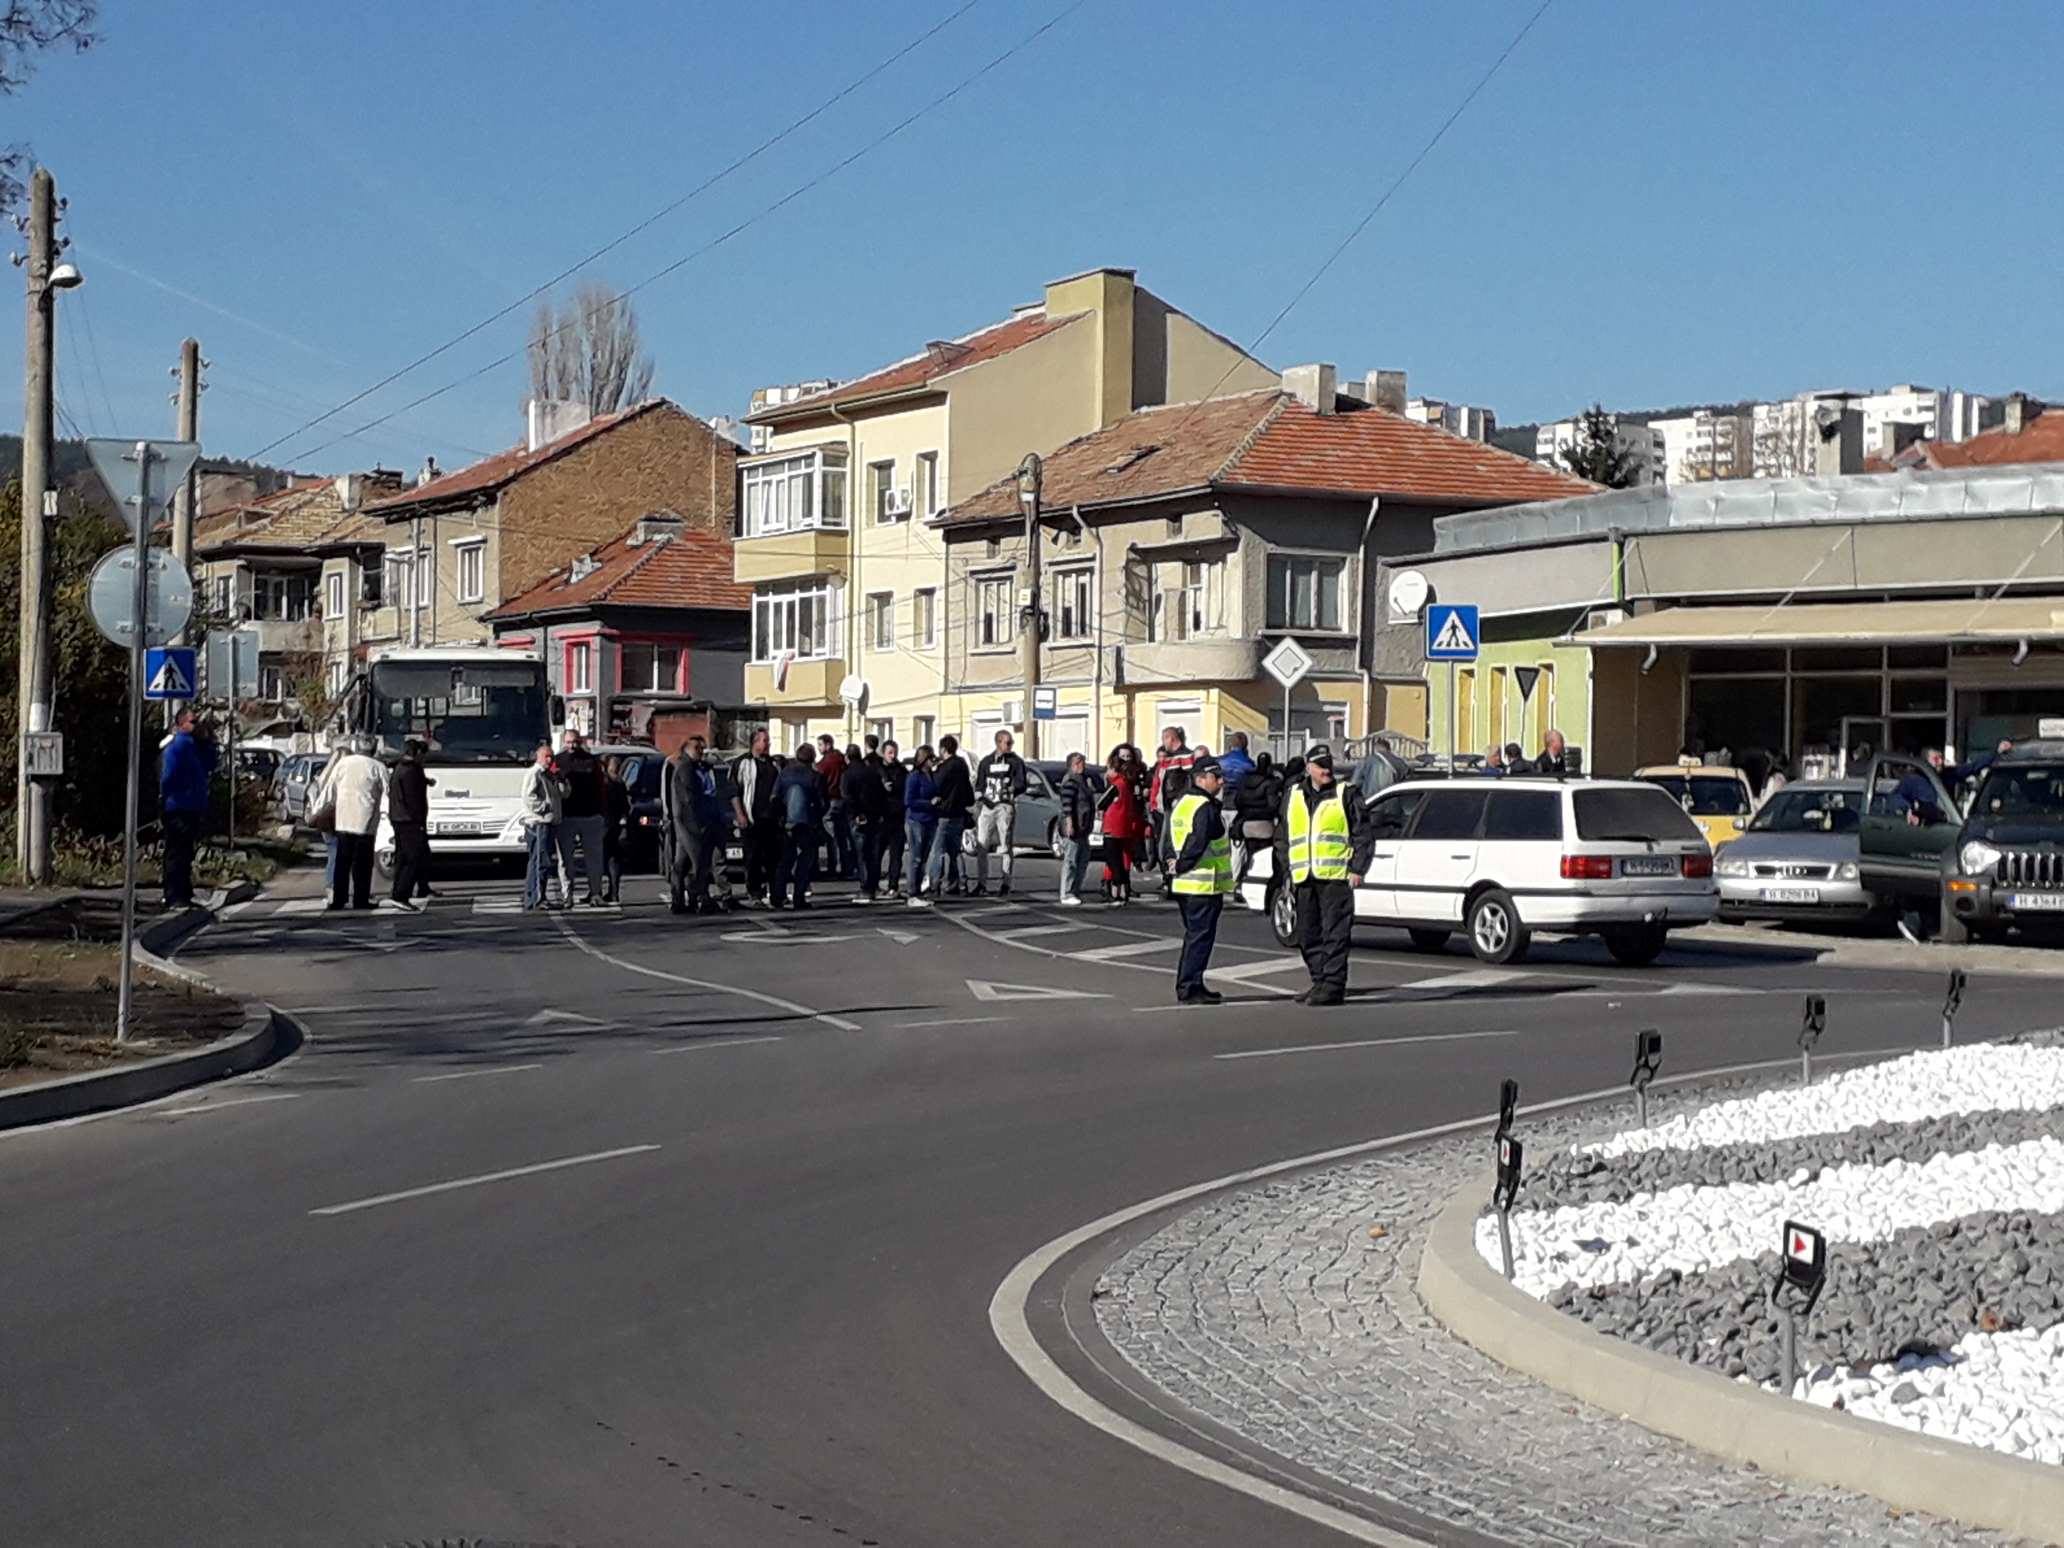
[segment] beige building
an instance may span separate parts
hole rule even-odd
[[[1058,448],[1043,460],[1040,599],[1047,628],[1039,659],[1040,687],[1053,693],[1053,718],[1037,722],[1039,756],[1082,750],[1099,759],[1121,740],[1149,748],[1169,726],[1181,726],[1191,744],[1222,750],[1231,731],[1246,732],[1254,748],[1357,739],[1383,728],[1423,738],[1427,695],[1417,653],[1379,650],[1383,606],[1375,585],[1378,559],[1429,547],[1435,517],[1451,512],[1592,492],[1589,483],[1336,391],[1333,367],[1313,364],[1285,372],[1280,384],[1215,400],[1146,409]],[[983,748],[999,728],[1027,732],[1019,617],[1027,598],[1025,523],[1015,482],[1008,477],[946,510],[936,522],[949,554],[945,721]],[[1289,700],[1261,666],[1269,649],[1293,638],[1314,663]]]
[[[1275,376],[1231,343],[1136,284],[1133,271],[1106,268],[1058,280],[1008,318],[826,391],[763,404],[747,417],[760,450],[740,458],[740,522],[735,550],[736,579],[754,587],[752,648],[744,696],[766,706],[777,742],[785,747],[825,731],[844,739],[872,730],[911,746],[955,728],[941,720],[953,683],[945,643],[951,609],[963,604],[949,589],[946,546],[932,518],[1011,472],[1028,452],[1044,452],[1149,405],[1272,386]]]

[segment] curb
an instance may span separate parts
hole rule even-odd
[[[89,1071],[0,1092],[0,1131],[131,1106],[257,1068],[293,1046],[298,1036],[291,1022],[267,1003],[245,1000],[243,1024],[236,1033],[198,1049],[175,1053],[107,1070]],[[154,971],[205,986],[205,976],[166,960],[162,954],[214,919],[219,908],[254,897],[260,889],[253,883],[239,883],[210,906],[196,906],[152,923],[138,932],[137,959]]]
[[[1821,1408],[1741,1383],[1598,1332],[1512,1287],[1475,1250],[1474,1225],[1492,1188],[1489,1173],[1453,1196],[1434,1222],[1422,1254],[1416,1287],[1428,1307],[1450,1330],[1500,1363],[1635,1423],[1768,1472],[1870,1494],[1897,1506],[2053,1544],[2064,1540],[2064,1469]]]

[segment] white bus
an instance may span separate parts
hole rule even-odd
[[[408,737],[420,738],[428,746],[424,762],[434,783],[429,790],[428,833],[438,853],[450,856],[522,858],[527,847],[518,815],[520,786],[539,740],[551,740],[564,715],[563,702],[550,691],[542,660],[536,653],[480,645],[389,648],[377,651],[348,692],[344,713],[348,729],[375,737],[382,761],[394,762]],[[384,811],[375,847],[381,869],[391,869],[394,834]]]

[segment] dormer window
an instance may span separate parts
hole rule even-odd
[[[571,562],[568,578],[569,583],[578,583],[593,574],[600,566],[594,555],[590,553],[579,556]]]

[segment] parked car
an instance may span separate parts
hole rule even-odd
[[[1988,768],[1945,856],[1940,936],[1950,942],[1999,940],[2009,929],[2064,928],[2064,741],[2046,740],[2017,745]]]
[[[1474,954],[1493,965],[1520,961],[1536,933],[1601,936],[1617,962],[1644,966],[1661,953],[1669,930],[1712,921],[1719,906],[1711,850],[1675,800],[1652,785],[1634,781],[1567,781],[1529,776],[1480,778],[1405,782],[1387,789],[1369,802],[1363,819],[1375,841],[1355,903],[1356,921],[1402,928],[1420,950],[1440,950],[1458,927],[1466,932]],[[1296,942],[1294,898],[1273,876],[1273,854],[1255,853],[1239,892],[1248,908],[1267,912],[1279,943]]]
[[[624,864],[626,872],[639,873],[660,872],[663,851],[661,789],[667,771],[664,758],[653,747],[623,753],[622,775],[630,796],[631,810],[624,842]]]
[[[1959,809],[1936,771],[1921,760],[1904,754],[1882,753],[1871,758],[1864,777],[1868,798],[1859,831],[1859,863],[1862,882],[1885,907],[1916,918],[1918,928],[1932,928],[1939,917],[1945,860],[1955,847],[1961,819]]]
[[[1721,917],[1729,920],[1828,921],[1865,919],[1883,908],[1862,880],[1860,842],[1867,785],[1859,779],[1797,781],[1775,792],[1715,858]]]
[[[282,765],[280,809],[282,821],[298,826],[306,821],[309,794],[320,778],[330,759],[327,753],[292,754]]]
[[[1015,831],[1015,849],[1041,846],[1057,860],[1062,856],[1063,839],[1059,827],[1060,803],[1059,788],[1067,773],[1066,760],[1044,760],[1028,764],[1028,793],[1020,800]],[[1091,855],[1100,855],[1102,848],[1101,813],[1087,838]],[[1087,771],[1093,790],[1101,794],[1104,784],[1103,772],[1091,766]]]
[[[1736,838],[1755,809],[1754,793],[1743,770],[1728,766],[1676,764],[1651,766],[1636,770],[1635,779],[1658,786],[1678,801],[1716,853]]]
[[[266,784],[269,789],[283,761],[282,756],[275,750],[268,748],[246,748],[239,746],[236,751],[234,762],[239,779]]]

